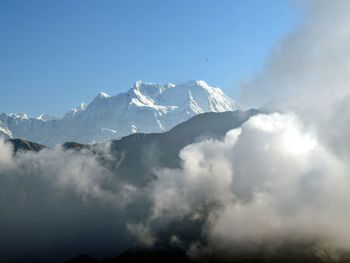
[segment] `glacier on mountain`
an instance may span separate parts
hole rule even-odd
[[[102,92],[87,105],[83,103],[66,113],[62,118],[58,118],[44,114],[32,119],[25,114],[0,114],[0,136],[25,139],[48,145],[60,144],[69,141],[84,143],[102,142],[113,139],[118,139],[129,134],[138,132],[147,133],[162,132],[167,130],[197,114],[208,112],[215,112],[234,111],[238,109],[238,103],[226,96],[220,88],[211,86],[203,81],[191,81],[178,85],[170,83],[162,85],[141,81],[137,81],[129,91],[112,96]]]

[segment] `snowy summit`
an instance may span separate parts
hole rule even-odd
[[[195,115],[206,112],[216,112],[233,111],[238,109],[238,103],[226,96],[220,88],[211,86],[203,81],[191,81],[178,85],[170,83],[162,85],[141,81],[137,81],[129,91],[112,96],[102,92],[98,95],[87,105],[83,103],[66,113],[63,118],[46,117],[50,115],[41,115],[36,118],[31,118],[24,114],[8,114],[4,113],[0,115],[0,135],[10,138],[21,138],[48,145],[60,144],[67,141],[73,141],[83,143],[103,142],[112,139],[116,139],[137,132],[148,133],[166,131]]]

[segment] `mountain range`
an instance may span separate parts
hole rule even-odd
[[[30,117],[26,114],[4,113],[0,114],[0,135],[9,138],[21,138],[50,146],[70,141],[81,143],[92,143],[103,142],[113,139],[118,139],[133,133],[145,133],[164,132],[169,130],[178,124],[200,113],[234,111],[239,108],[238,104],[223,93],[220,88],[208,85],[205,81],[191,81],[178,85],[170,83],[163,85],[141,81],[137,81],[131,89],[124,93],[112,96],[105,93],[100,93],[88,104],[81,103],[78,107],[69,111],[61,118],[51,116],[43,114],[35,118]]]

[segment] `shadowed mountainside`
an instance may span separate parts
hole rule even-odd
[[[43,145],[36,143],[21,139],[8,139],[8,140],[12,145],[15,153],[19,151],[30,151],[37,152],[47,147]]]
[[[212,112],[200,114],[178,125],[169,131],[162,133],[153,133],[149,134],[139,133],[130,135],[118,140],[112,140],[110,143],[110,151],[113,157],[112,161],[105,160],[108,168],[112,170],[117,171],[116,176],[126,179],[129,182],[136,185],[143,185],[153,178],[154,168],[163,167],[174,168],[179,167],[180,163],[179,152],[186,146],[197,141],[205,139],[217,139],[222,137],[230,130],[239,127],[252,116],[258,114],[259,110],[251,109],[252,110],[217,113]],[[86,145],[73,142],[67,142],[63,144],[63,148],[67,150],[78,150],[89,149],[99,154],[102,144]]]

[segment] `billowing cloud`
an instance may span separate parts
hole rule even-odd
[[[176,219],[187,216],[195,220],[204,216],[204,220],[201,238],[207,241],[199,250],[199,240],[193,240],[190,251],[195,251],[195,255],[209,251],[223,255],[242,247],[251,249],[279,245],[292,241],[307,241],[314,242],[314,247],[320,249],[329,246],[335,249],[350,249],[350,234],[346,224],[350,218],[348,182],[349,166],[327,150],[317,139],[315,135],[307,131],[298,117],[294,113],[283,114],[276,113],[267,115],[254,116],[239,129],[230,131],[222,141],[209,140],[190,145],[181,152],[183,163],[182,169],[170,170],[166,169],[158,171],[159,179],[154,182],[154,217],[172,217]]]
[[[305,10],[305,17],[297,28],[278,43],[270,56],[261,72],[252,80],[242,86],[242,103],[246,105],[253,105],[258,107],[264,104],[264,108],[270,111],[295,111],[306,125],[317,130],[320,138],[334,151],[345,158],[349,158],[347,149],[349,145],[346,138],[349,130],[348,124],[350,120],[349,107],[350,90],[349,86],[350,80],[350,19],[349,15],[350,9],[350,2],[345,0],[329,1],[325,0],[315,1],[311,0],[306,2],[292,1]]]

